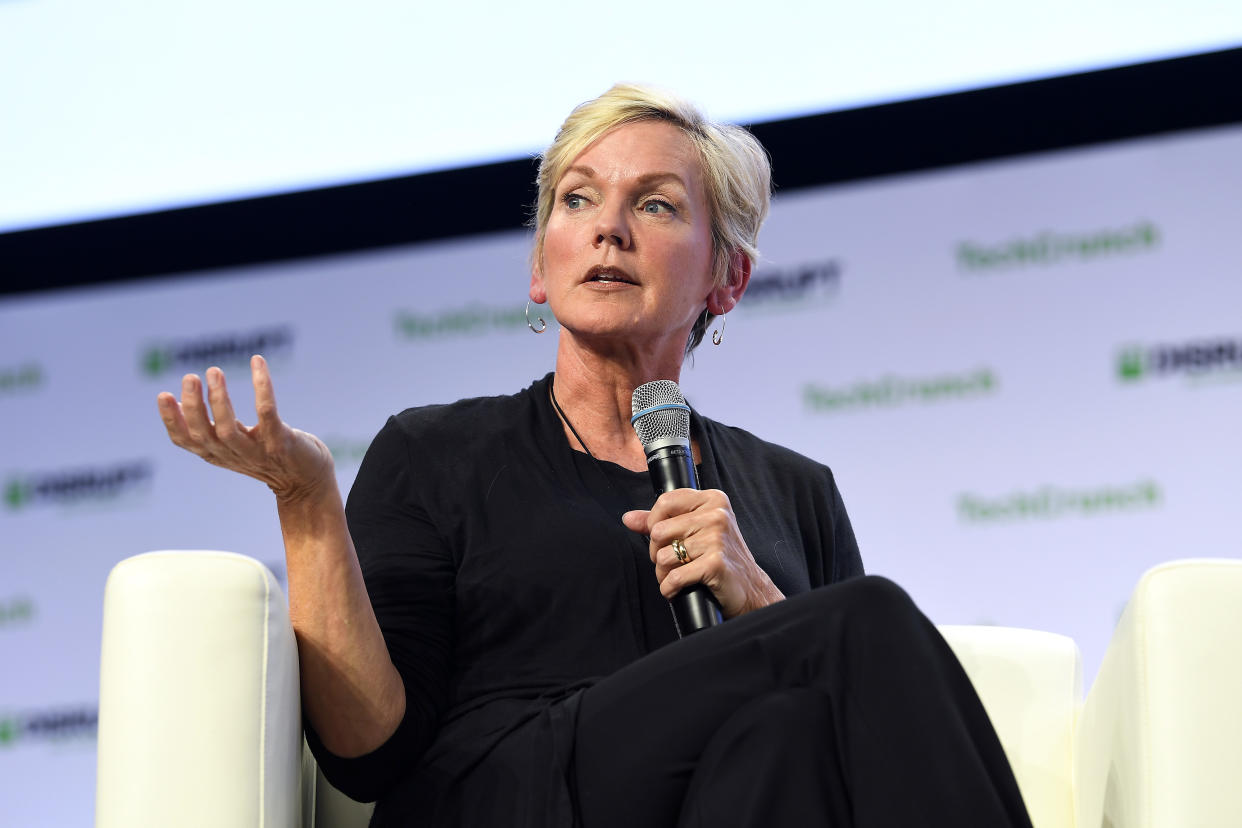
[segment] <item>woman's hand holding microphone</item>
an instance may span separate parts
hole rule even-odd
[[[676,489],[660,496],[651,510],[635,510],[622,515],[628,529],[649,536],[649,555],[655,566],[661,593],[668,599],[690,584],[702,583],[709,588],[720,605],[723,618],[732,618],[782,600],[784,596],[754,559],[743,538],[727,495],[721,490]]]

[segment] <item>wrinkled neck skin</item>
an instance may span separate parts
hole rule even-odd
[[[644,383],[659,379],[679,381],[689,329],[671,334],[655,345],[609,338],[588,340],[562,328],[559,335],[554,388],[557,402],[595,458],[612,462],[635,471],[645,471],[647,467],[645,453],[630,422],[632,395],[635,388]],[[566,425],[566,438],[575,450],[585,450]]]

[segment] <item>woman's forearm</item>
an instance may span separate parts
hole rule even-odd
[[[257,423],[246,427],[235,416],[223,372],[216,366],[206,371],[207,399],[204,403],[202,379],[191,373],[182,378],[181,401],[166,391],[157,396],[158,411],[172,442],[209,462],[264,482],[276,495],[286,552],[291,620],[298,641],[303,710],[329,751],[345,757],[359,756],[377,748],[393,734],[405,713],[404,685],[391,660],[370,603],[349,532],[329,450],[316,436],[284,424],[277,411],[275,394],[266,360],[255,354],[250,363]]]
[[[286,553],[290,615],[298,643],[303,711],[327,749],[342,757],[357,757],[380,747],[393,733],[404,716],[406,699],[402,679],[393,664],[370,603],[347,525],[341,496],[333,478],[330,485],[324,485],[319,491],[278,497],[278,509]]]

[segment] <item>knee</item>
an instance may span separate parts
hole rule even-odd
[[[840,582],[828,590],[822,590],[825,601],[831,601],[839,610],[856,619],[881,621],[886,619],[903,618],[913,614],[921,614],[908,594],[896,583],[881,576],[867,575]]]
[[[845,641],[851,641],[867,649],[878,647],[888,650],[899,650],[918,645],[934,627],[905,591],[891,580],[878,576],[861,576],[820,591],[823,611],[828,616],[836,618]]]

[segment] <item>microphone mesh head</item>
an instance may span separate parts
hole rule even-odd
[[[690,418],[687,410],[667,409],[646,414],[634,421],[634,427],[641,442],[646,447],[656,440],[674,437],[688,441],[690,436]],[[634,390],[632,397],[632,415],[650,407],[667,404],[678,404],[685,405],[685,401],[677,383],[670,380],[658,380],[642,384]]]

